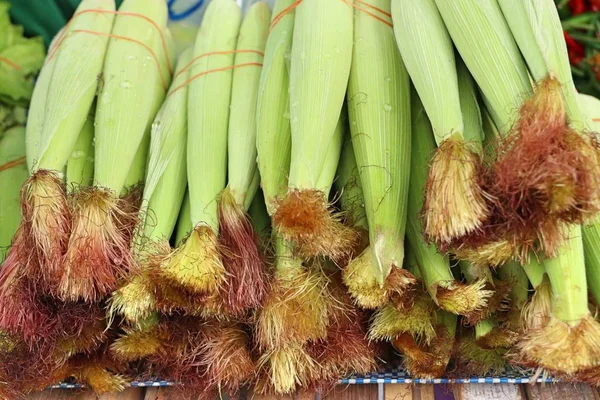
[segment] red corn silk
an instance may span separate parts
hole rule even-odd
[[[579,63],[584,60],[585,56],[585,49],[583,45],[582,45],[573,38],[572,38],[568,32],[564,31],[564,34],[567,45],[569,57],[571,64],[575,65]]]

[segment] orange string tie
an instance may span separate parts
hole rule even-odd
[[[1,165],[0,166],[0,172],[7,170],[20,165],[24,165],[26,162],[26,157],[24,156],[19,158]]]
[[[600,122],[600,118],[593,118],[592,121],[595,122]]]
[[[0,56],[0,62],[4,63],[13,68],[13,69],[20,70],[22,69],[22,67],[11,60],[7,58],[3,57]]]
[[[251,66],[257,66],[262,67],[263,65],[262,63],[254,62],[250,62],[248,63],[244,63],[236,65],[229,66],[208,70],[197,74],[193,76],[179,86],[170,91],[166,96],[169,96],[184,88],[195,80],[203,76],[213,73]]]
[[[368,8],[372,9],[390,18],[392,18],[392,14],[382,9],[368,3],[362,0],[354,0],[356,4],[357,3],[362,4]]]
[[[150,23],[156,30],[159,34],[161,41],[164,54],[167,61],[168,74],[173,75],[173,70],[170,58],[168,55],[167,45],[162,31],[155,21],[148,17],[142,14],[128,12],[97,9],[88,9],[75,13],[73,16],[67,23],[61,32],[56,44],[51,49],[51,53],[48,58],[47,61],[51,60],[54,56],[60,45],[65,38],[68,28],[75,18],[81,15],[92,13],[105,14],[130,16],[140,18]]]
[[[270,29],[271,30],[273,30],[278,23],[287,15],[302,3],[303,0],[296,0],[294,3],[287,7],[274,17],[271,24]]]
[[[166,80],[163,73],[162,69],[160,67],[160,63],[156,55],[149,46],[142,42],[131,38],[119,35],[98,32],[94,31],[86,30],[73,30],[72,33],[84,33],[102,36],[111,37],[109,38],[119,39],[131,42],[139,45],[145,48],[151,55],[156,65],[159,72],[160,77],[162,86],[165,91],[168,89]]]
[[[349,0],[340,0],[347,4],[359,11],[360,11],[366,14],[392,28],[393,28],[393,24],[385,19],[371,12],[366,8],[361,7],[355,4]],[[358,3],[363,4],[369,8],[373,9],[385,15],[386,16],[391,17],[391,14],[381,9],[367,3],[361,0],[354,0]]]
[[[229,50],[225,51],[218,51],[205,53],[198,56],[193,59],[187,64],[178,72],[176,74],[174,78],[176,78],[183,73],[194,64],[198,60],[209,56],[216,55],[236,54],[241,53],[252,53],[260,55],[262,57],[264,57],[264,53],[260,51],[256,50]]]

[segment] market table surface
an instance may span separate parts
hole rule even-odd
[[[526,384],[477,384],[441,385],[374,384],[339,386],[329,394],[321,396],[310,394],[292,397],[260,396],[245,395],[241,399],[270,400],[405,400],[537,400],[600,400],[600,394],[596,388],[580,384],[549,383],[532,385]],[[62,389],[49,390],[27,397],[27,400],[90,400],[94,399],[107,400],[178,400],[169,388],[130,388],[122,393],[113,395],[106,395],[98,397],[91,392]]]

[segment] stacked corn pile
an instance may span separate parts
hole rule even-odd
[[[600,101],[575,93],[558,13],[552,0],[418,0],[277,0],[272,11],[264,1],[253,4],[244,16],[234,0],[211,1],[193,46],[176,55],[167,24],[167,6],[163,0],[125,0],[117,11],[112,0],[84,0],[51,46],[34,91],[27,124],[28,176],[20,197],[22,218],[0,274],[0,325],[5,343],[0,372],[7,397],[41,388],[54,381],[71,377],[83,381],[99,393],[123,389],[127,378],[157,377],[178,382],[182,398],[234,393],[249,385],[255,392],[285,394],[306,390],[327,391],[344,374],[370,372],[399,352],[404,366],[416,377],[499,372],[509,364],[539,368],[566,379],[596,383],[600,374],[600,326],[595,319],[600,290],[597,213],[600,209],[600,155],[594,124],[600,113]]]

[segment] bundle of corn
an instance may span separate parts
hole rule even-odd
[[[0,275],[0,381],[0,392],[8,398],[70,376],[88,383],[99,393],[123,388],[126,376],[159,377],[180,383],[180,398],[212,398],[218,393],[234,394],[248,384],[258,393],[291,394],[305,390],[328,391],[341,375],[372,372],[385,346],[402,354],[401,364],[416,378],[438,378],[451,372],[480,374],[504,369],[507,362],[543,369],[569,380],[600,382],[599,326],[592,311],[600,300],[596,224],[598,160],[593,117],[600,112],[599,100],[575,97],[555,14],[548,0],[526,0],[511,9],[508,1],[428,0],[413,2],[394,0],[277,0],[272,13],[263,1],[250,6],[245,16],[234,0],[211,1],[193,46],[182,53],[173,72],[173,44],[166,26],[167,9],[163,1],[125,0],[119,12],[109,0],[84,0],[74,17],[55,40],[34,90],[24,143],[21,128],[9,129],[0,140],[0,180],[25,179],[24,147],[31,176],[23,188],[23,218]],[[0,122],[13,125],[19,113],[0,108]]]
[[[22,222],[3,267],[0,320],[3,328],[16,338],[18,351],[5,354],[5,363],[10,367],[5,379],[9,388],[19,391],[29,390],[20,380],[19,374],[40,375],[29,383],[34,386],[50,377],[74,375],[86,380],[99,392],[124,388],[124,380],[118,374],[122,372],[105,350],[113,335],[104,314],[104,297],[116,288],[117,282],[129,268],[130,248],[136,206],[133,195],[123,200],[117,199],[126,178],[134,182],[143,179],[147,149],[136,150],[146,133],[170,79],[169,43],[166,28],[166,6],[158,2],[152,7],[130,0],[116,13],[113,1],[84,0],[71,20],[54,40],[33,93],[26,134],[27,159],[32,175],[22,189]],[[124,170],[107,157],[107,153],[127,162]],[[89,188],[93,176],[97,184],[105,185],[113,190]],[[101,76],[108,77],[102,86],[99,100],[95,100]],[[136,119],[123,111],[132,106]],[[136,145],[125,143],[122,138],[131,138]]]
[[[277,231],[288,240],[294,243],[303,254],[310,256],[328,256],[334,259],[342,259],[350,252],[357,238],[355,232],[342,224],[339,216],[331,212],[325,190],[332,183],[326,181],[319,187],[319,182],[327,165],[327,157],[335,143],[334,133],[344,101],[352,59],[353,29],[353,9],[350,2],[342,1],[324,2],[316,0],[304,0],[296,9],[296,23],[294,27],[289,76],[291,139],[291,165],[289,171],[288,192],[285,197],[278,201],[277,210],[273,217]]]
[[[480,231],[458,239],[451,245],[461,257],[474,259],[483,252],[488,262],[498,265],[514,257],[527,263],[530,249],[554,255],[563,237],[560,227],[566,222],[578,221],[595,211],[594,199],[598,192],[595,182],[595,154],[586,135],[580,135],[572,124],[575,114],[567,121],[562,98],[572,99],[572,86],[562,87],[557,82],[564,82],[564,60],[566,56],[563,39],[556,34],[556,11],[543,2],[524,4],[525,9],[511,15],[510,4],[506,3],[504,16],[498,2],[473,2],[469,0],[455,2],[435,1],[457,48],[481,89],[488,109],[503,135],[495,162],[486,175],[485,184],[490,212]],[[529,70],[539,82],[534,93],[529,80]],[[578,108],[569,104],[567,111],[576,114]],[[554,132],[554,138],[540,137],[547,132]],[[540,13],[540,19],[533,15],[532,8]],[[519,46],[528,61],[527,66],[523,59]],[[558,77],[544,80],[549,73]],[[509,24],[513,27],[515,32],[511,32]]]

